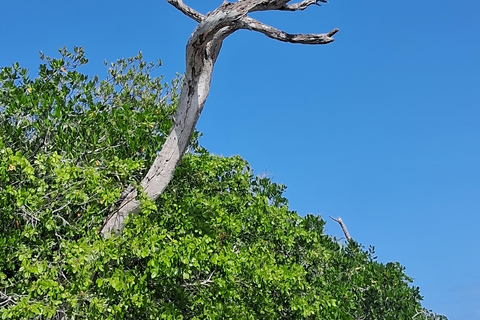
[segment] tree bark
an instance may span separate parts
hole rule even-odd
[[[196,124],[206,101],[210,87],[213,68],[221,48],[224,39],[237,30],[244,29],[260,32],[271,38],[284,42],[310,44],[326,44],[335,40],[331,37],[339,30],[337,28],[326,34],[289,34],[262,23],[246,15],[251,12],[273,10],[292,11],[303,10],[308,7],[324,0],[306,0],[293,4],[289,4],[290,0],[242,0],[232,3],[226,1],[214,11],[204,15],[185,5],[182,0],[166,0],[172,5],[183,13],[199,23],[187,43],[186,50],[186,65],[185,76],[180,95],[173,127],[162,148],[148,172],[141,182],[141,187],[149,198],[155,200],[163,192],[173,176],[174,172],[187,148]],[[136,189],[129,187],[122,196],[117,207],[105,220],[100,232],[105,237],[112,234],[120,234],[124,227],[126,218],[130,215],[140,212],[140,203]]]

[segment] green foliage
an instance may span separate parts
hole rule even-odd
[[[353,319],[441,319],[421,308],[419,289],[408,285],[411,281],[399,263],[380,264],[374,259],[373,247],[366,251],[354,241],[345,246],[323,233],[324,220],[311,214],[303,218],[288,208],[288,202],[283,196],[284,186],[253,175],[248,163],[240,157],[222,157],[209,154],[192,139],[192,149],[184,157],[170,185],[156,202],[142,198],[142,212],[129,220],[122,236],[104,239],[97,233],[125,186],[138,183],[161,147],[169,130],[177,99],[179,78],[167,85],[159,78],[151,79],[150,72],[160,64],[146,64],[140,56],[111,63],[107,80],[90,79],[76,70],[87,62],[80,47],[72,53],[61,49],[61,59],[44,58],[37,79],[29,79],[27,71],[16,64],[0,71],[0,316],[6,319]]]

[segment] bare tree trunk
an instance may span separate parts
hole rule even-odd
[[[316,44],[326,44],[333,41],[332,37],[339,29],[335,29],[326,34],[289,34],[262,23],[247,16],[249,12],[275,10],[292,11],[303,10],[312,5],[325,0],[306,0],[293,4],[288,4],[290,0],[240,0],[234,3],[225,2],[213,12],[203,15],[184,4],[182,0],[166,0],[171,4],[186,15],[199,23],[188,41],[186,49],[186,64],[185,77],[181,92],[173,127],[166,141],[147,174],[141,182],[141,186],[149,198],[155,200],[164,190],[172,178],[175,170],[185,152],[208,95],[210,87],[213,68],[221,48],[224,39],[238,29],[247,29],[262,33],[273,39],[293,43]],[[125,219],[131,214],[137,214],[140,210],[140,205],[135,188],[128,188],[119,201],[119,204],[113,213],[106,218],[100,232],[104,236],[121,233],[125,224]]]

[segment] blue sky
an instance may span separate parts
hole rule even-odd
[[[212,152],[225,155],[239,154],[250,162],[256,173],[266,174],[277,182],[286,184],[291,207],[301,215],[309,213],[342,217],[354,239],[366,245],[375,245],[380,262],[399,261],[421,289],[426,307],[456,320],[480,319],[480,236],[478,230],[480,226],[480,1],[423,0],[415,3],[373,0],[369,2],[332,0],[329,4],[294,13],[257,13],[255,18],[289,32],[326,32],[336,27],[340,29],[335,42],[326,46],[293,45],[277,42],[250,31],[239,31],[226,40],[215,68],[211,92],[198,126],[203,133],[202,143]],[[184,71],[184,48],[196,24],[162,0],[129,1],[117,0],[71,2],[58,0],[36,1],[17,0],[0,2],[1,67],[17,62],[35,72],[39,63],[39,51],[55,56],[59,47],[83,46],[91,63],[82,71],[105,76],[104,60],[113,61],[142,51],[146,60],[162,59],[164,65],[160,71],[168,79]],[[223,0],[185,0],[188,4],[204,13],[217,7]],[[326,233],[342,236],[340,228],[332,221],[327,222]]]

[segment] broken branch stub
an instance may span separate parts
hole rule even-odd
[[[340,217],[336,218],[335,218],[331,216],[330,217],[332,220],[337,222],[340,226],[342,230],[347,241],[348,242],[352,239],[347,229],[345,224],[341,218]]]
[[[141,182],[141,187],[150,199],[155,200],[164,190],[172,178],[175,170],[187,148],[193,132],[209,93],[213,68],[225,38],[239,29],[246,29],[259,32],[273,39],[286,42],[308,44],[326,44],[334,41],[333,36],[339,29],[322,34],[290,34],[248,17],[249,12],[274,10],[289,11],[303,10],[312,5],[316,5],[325,0],[306,0],[289,5],[290,0],[242,0],[232,3],[226,1],[214,11],[204,15],[184,4],[182,0],[166,0],[172,5],[186,15],[199,23],[187,43],[186,52],[186,65],[185,74],[173,127],[162,148],[148,172]],[[105,220],[100,232],[104,237],[113,234],[120,234],[124,227],[126,218],[130,215],[140,212],[140,202],[137,198],[137,190],[131,188],[119,203],[113,212]]]

